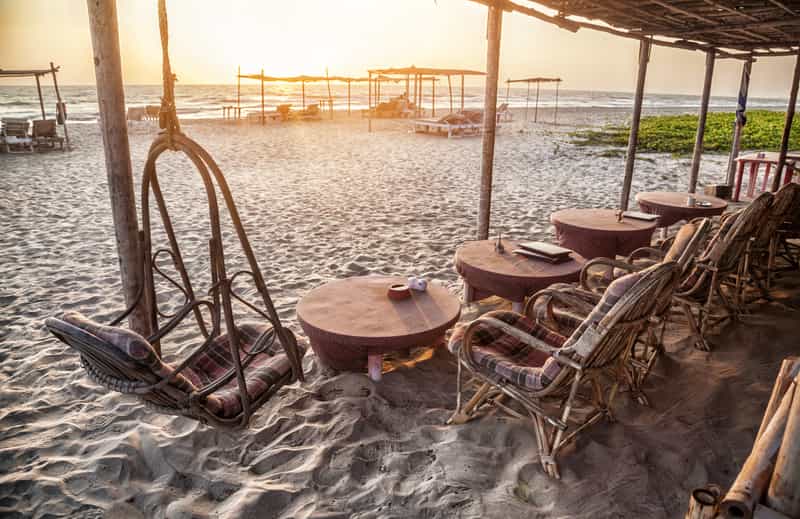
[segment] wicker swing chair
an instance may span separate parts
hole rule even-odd
[[[73,312],[45,321],[52,334],[80,353],[81,362],[92,380],[114,391],[135,395],[159,412],[190,417],[211,425],[226,427],[245,427],[254,412],[284,385],[303,378],[301,359],[305,352],[290,331],[281,325],[224,176],[213,158],[199,145],[181,132],[174,105],[174,86],[166,49],[166,12],[164,0],[159,0],[159,13],[164,51],[164,97],[162,101],[161,125],[164,129],[151,145],[144,169],[141,190],[142,230],[140,234],[144,284],[129,308],[107,326]],[[199,297],[187,271],[158,178],[157,161],[168,149],[183,154],[192,162],[202,181],[209,209],[209,268],[212,282],[205,297]],[[161,357],[161,342],[174,330],[186,331],[190,324],[184,322],[190,315],[194,317],[199,345],[178,364],[168,364]],[[249,268],[229,275],[226,268],[217,191],[221,196]],[[118,325],[139,305],[144,305],[155,333],[146,338]],[[181,293],[185,300],[173,313],[160,307],[157,290],[157,277]],[[150,211],[151,197],[155,200],[167,242],[163,248],[154,248]],[[234,284],[240,278],[250,278],[261,300],[260,304],[249,301],[235,291]],[[240,323],[233,306],[245,308],[258,317],[258,323]],[[165,262],[171,263],[179,279],[165,273]]]

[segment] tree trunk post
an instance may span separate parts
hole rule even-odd
[[[496,117],[500,51],[502,21],[502,9],[492,4],[488,7],[487,28],[487,72],[485,88],[485,98],[482,143],[480,195],[478,219],[478,239],[488,239],[490,222],[493,166],[495,139]]]
[[[746,123],[746,106],[753,59],[743,62],[742,72],[735,119],[733,125],[732,145],[729,160],[726,184],[730,186],[734,185],[737,165],[736,159],[739,153],[742,129]]]
[[[139,240],[133,179],[127,128],[116,6],[115,0],[87,0],[94,59],[101,132],[103,138],[106,166],[123,288],[127,305],[134,304],[143,287],[143,265]],[[146,337],[152,334],[152,324],[143,298],[128,318],[131,329]]]
[[[537,80],[536,87],[535,109],[534,114],[534,122],[538,122],[538,106],[540,94],[540,87],[541,83]]]
[[[46,114],[41,88],[40,79],[38,75],[34,75],[40,104],[42,120],[46,120]]]
[[[261,72],[261,79],[260,83],[261,89],[261,125],[263,126],[265,123],[265,102],[264,79],[264,70],[262,67]]]
[[[555,103],[554,112],[554,116],[553,125],[557,125],[558,104],[560,80],[556,82]]]
[[[705,74],[698,124],[691,165],[689,185],[689,193],[695,193],[697,184],[700,164],[703,151],[703,143],[709,104],[711,87],[713,76],[716,54],[716,49],[711,49],[706,51]]]
[[[237,71],[237,115],[236,120],[240,119],[241,107],[240,101],[241,95],[241,68],[242,67],[238,66]]]
[[[58,85],[57,78],[57,69],[52,61],[50,63],[50,68],[53,81],[53,84],[56,95],[58,106],[62,106],[63,104]],[[70,144],[67,125],[67,117],[66,108],[64,104],[63,109],[63,126],[65,141],[65,146],[67,150],[70,150]]]
[[[460,102],[461,100],[460,107],[461,111],[463,112],[464,108],[464,101],[465,97],[464,88],[464,74],[462,74],[461,77],[461,84],[460,88],[461,96]]]
[[[652,42],[648,39],[640,40],[639,57],[636,88],[629,139],[627,150],[622,193],[621,195],[620,208],[624,211],[628,209],[638,137],[638,133],[641,116],[645,82]]]
[[[772,192],[777,191],[780,187],[781,180],[786,163],[786,159],[794,114],[798,91],[798,84],[800,81],[800,51],[799,49],[795,66],[790,92],[789,101],[787,109],[785,123],[777,166],[775,175],[772,185]]]

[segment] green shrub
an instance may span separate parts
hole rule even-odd
[[[692,152],[698,123],[698,115],[660,115],[641,118],[637,150],[647,152],[659,152],[683,154]],[[747,112],[747,123],[742,132],[741,150],[752,149],[774,151],[779,150],[786,113],[761,110]],[[708,152],[728,153],[731,147],[734,113],[713,112],[708,114],[704,142],[704,150]],[[580,130],[571,134],[574,144],[588,146],[627,146],[630,126],[610,125],[600,130]],[[789,145],[791,150],[800,148],[800,117],[796,117],[793,122]]]

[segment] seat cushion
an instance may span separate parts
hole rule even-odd
[[[545,388],[560,372],[561,366],[551,355],[536,349],[497,328],[490,323],[481,323],[476,326],[472,348],[472,359],[481,369],[481,373],[498,382],[509,382],[524,389],[535,391]],[[561,347],[565,341],[565,337],[517,313],[504,311],[493,311],[485,315],[505,322],[553,347]],[[460,325],[454,332],[448,344],[450,351],[457,355],[461,348],[466,325]]]
[[[291,363],[284,351],[279,340],[276,338],[263,352],[257,353],[244,370],[248,396],[251,401],[261,396],[291,371]],[[198,387],[205,386],[222,376],[235,367],[231,353],[229,334],[223,334],[216,339],[203,354],[199,355],[182,373]],[[227,384],[208,396],[206,404],[207,409],[214,414],[223,418],[237,416],[242,410],[238,379],[234,376]],[[246,352],[250,350],[261,335],[271,331],[271,326],[266,324],[248,324],[238,325],[240,345],[239,357],[243,365],[249,357]],[[301,356],[305,353],[305,349],[299,346]]]

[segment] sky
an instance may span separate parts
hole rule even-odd
[[[181,83],[233,84],[238,64],[244,73],[257,73],[262,67],[267,75],[323,75],[327,66],[332,75],[364,76],[368,68],[411,65],[486,70],[486,6],[464,0],[168,0],[171,64]],[[634,87],[639,42],[585,29],[573,33],[517,13],[506,13],[503,19],[500,79],[534,76],[562,76],[564,89],[631,92]],[[64,84],[94,84],[91,45],[86,0],[0,0],[0,68],[47,68],[50,60],[63,67],[58,80]],[[117,0],[124,78],[127,84],[160,84],[161,59],[156,0]],[[654,46],[645,91],[653,93],[699,94],[703,84],[704,58],[702,53]],[[752,68],[750,96],[787,98],[794,58],[761,58]],[[717,60],[711,95],[736,95],[742,66],[740,60]],[[478,77],[471,84],[482,84]]]

